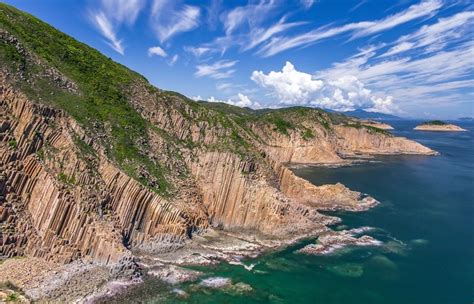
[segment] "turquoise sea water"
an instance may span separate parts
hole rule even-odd
[[[376,228],[368,234],[384,242],[384,246],[377,248],[346,249],[331,256],[307,256],[293,252],[314,240],[307,240],[278,252],[265,255],[253,260],[244,261],[246,265],[257,264],[250,272],[240,266],[224,264],[214,267],[199,267],[209,277],[228,277],[235,283],[245,283],[232,288],[217,290],[200,287],[195,283],[176,287],[186,292],[188,297],[183,299],[173,293],[171,288],[152,279],[115,300],[119,302],[222,303],[474,303],[474,149],[473,124],[463,124],[470,132],[448,133],[417,132],[410,130],[418,123],[414,121],[400,121],[391,123],[396,129],[393,133],[414,139],[440,152],[440,156],[433,157],[415,156],[386,156],[377,158],[375,162],[334,169],[322,168],[304,168],[294,172],[316,184],[341,182],[352,189],[370,194],[380,201],[381,205],[369,211],[360,213],[334,213],[342,218],[343,222],[333,228],[340,229],[368,226]],[[244,290],[250,284],[252,291]]]

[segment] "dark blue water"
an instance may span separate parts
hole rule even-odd
[[[384,246],[377,248],[348,249],[333,255],[324,257],[295,254],[295,250],[314,240],[309,240],[276,253],[268,254],[245,263],[257,263],[251,272],[239,266],[223,264],[213,268],[200,268],[209,276],[229,277],[235,282],[245,283],[252,287],[252,291],[233,290],[212,290],[201,288],[195,284],[187,284],[179,287],[190,295],[185,299],[180,299],[170,293],[170,289],[152,280],[126,297],[127,301],[207,303],[415,303],[473,303],[474,297],[474,151],[473,124],[463,124],[470,132],[436,133],[415,131],[411,129],[419,122],[399,121],[390,123],[397,129],[392,133],[414,139],[440,152],[440,156],[433,157],[417,156],[403,156],[381,157],[376,161],[353,166],[334,169],[324,168],[307,168],[296,170],[297,174],[316,184],[341,182],[352,189],[370,194],[380,201],[381,205],[369,211],[360,213],[337,213],[348,228],[364,226],[376,227],[370,235],[384,242]],[[347,228],[339,226],[334,229]]]

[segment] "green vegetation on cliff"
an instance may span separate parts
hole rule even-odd
[[[159,90],[151,85],[144,77],[113,61],[92,48],[59,31],[34,17],[5,4],[0,4],[0,68],[7,76],[9,82],[28,96],[30,100],[64,110],[82,126],[90,137],[104,149],[109,159],[116,163],[124,172],[161,195],[173,194],[173,178],[186,176],[181,151],[203,149],[233,152],[246,158],[251,157],[257,161],[261,160],[261,153],[255,149],[255,142],[262,141],[253,129],[275,131],[286,136],[298,135],[305,140],[310,140],[316,136],[314,130],[315,123],[320,125],[327,134],[333,132],[333,125],[344,124],[351,126],[352,119],[344,115],[305,107],[254,110],[249,108],[242,108],[222,103],[196,102],[176,92]],[[151,112],[157,112],[168,118],[178,115],[185,131],[172,129],[176,126],[159,126],[146,115]],[[150,152],[150,141],[157,136],[165,143],[162,152],[167,157],[157,157]],[[83,154],[93,155],[97,152],[76,136],[73,141]],[[169,159],[181,161],[172,168]],[[367,127],[370,132],[385,132],[379,129]],[[69,184],[67,177],[61,175],[60,179]],[[44,149],[38,157],[47,157]],[[204,144],[203,138],[213,138]],[[140,102],[146,103],[146,112]],[[9,146],[14,147],[16,143],[11,142]],[[196,139],[196,132],[201,136]]]
[[[17,86],[32,99],[64,109],[82,125],[96,135],[107,133],[107,141],[104,145],[110,157],[116,161],[126,173],[138,179],[138,167],[145,166],[160,183],[154,190],[165,195],[169,186],[166,181],[164,169],[157,163],[153,163],[140,153],[139,140],[146,140],[147,132],[147,122],[131,107],[125,92],[135,81],[146,81],[143,77],[106,57],[97,51],[60,32],[34,17],[4,4],[0,4],[0,29],[2,37],[0,41],[0,60],[12,74],[21,75],[15,79]],[[68,78],[64,80],[47,76],[51,66]],[[69,89],[59,83],[70,81],[77,85],[77,90]]]
[[[423,122],[422,125],[436,125],[440,126],[447,125],[447,123],[443,121],[438,120],[435,120],[431,121]]]

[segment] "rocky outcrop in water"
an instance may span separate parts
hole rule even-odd
[[[423,131],[445,132],[461,132],[468,131],[456,125],[452,124],[445,123],[440,121],[436,121],[434,122],[429,122],[423,123],[415,127],[414,130]]]

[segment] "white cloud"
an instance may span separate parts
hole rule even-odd
[[[230,48],[234,46],[240,47],[240,51],[247,51],[260,45],[277,35],[296,27],[308,23],[306,22],[285,22],[290,14],[281,17],[278,21],[272,23],[273,18],[279,13],[281,13],[281,1],[269,0],[261,0],[257,2],[250,2],[246,5],[234,8],[221,14],[221,20],[224,26],[225,31],[225,35],[215,38],[210,42],[203,44],[199,47],[204,49],[209,53],[218,53],[223,54]]]
[[[163,58],[168,56],[168,55],[165,50],[158,46],[154,46],[156,47],[150,47],[148,50],[148,56],[151,57],[155,55],[158,56],[163,57]]]
[[[397,111],[396,107],[391,96],[385,96],[382,94],[375,94],[370,90],[355,76],[346,76],[330,79],[316,79],[310,74],[298,71],[290,62],[287,62],[280,72],[272,71],[265,75],[262,71],[253,71],[251,79],[258,85],[269,90],[270,94],[278,99],[280,104],[291,105],[310,105],[342,111],[353,110],[357,108],[363,108],[370,111],[375,111],[389,113]]]
[[[177,2],[169,0],[154,0],[152,8],[152,26],[157,36],[161,43],[165,42],[177,34],[195,29],[199,24],[200,10],[197,6],[183,5],[177,9]]]
[[[290,62],[286,62],[285,66],[283,67],[282,71],[278,72],[272,71],[267,75],[260,71],[253,71],[251,78],[252,80],[262,87],[269,89],[275,92],[282,103],[287,103],[291,104],[309,100],[314,93],[319,91],[323,87],[323,82],[320,80],[313,80],[311,75],[309,74],[297,71]]]
[[[283,16],[278,22],[267,28],[260,28],[256,27],[248,34],[249,41],[244,42],[241,48],[245,51],[253,48],[257,46],[266,41],[272,37],[277,34],[288,30],[297,26],[305,24],[307,22],[298,22],[286,23],[286,16]]]
[[[266,20],[271,12],[278,7],[274,0],[262,0],[255,4],[248,4],[244,6],[240,6],[233,9],[225,13],[221,17],[221,19],[224,24],[226,35],[229,35],[244,25],[248,25],[252,27],[262,22],[262,20]]]
[[[107,40],[107,42],[114,50],[123,55],[125,50],[122,40],[118,38],[117,32],[124,23],[129,26],[133,25],[144,6],[146,0],[99,0],[99,8],[93,9],[90,13],[90,19],[92,23]]]
[[[401,12],[387,17],[374,22],[370,22],[368,26],[355,32],[353,37],[360,37],[365,36],[387,30],[397,26],[422,17],[431,16],[441,8],[443,4],[441,0],[427,0],[418,4],[412,5],[407,9]]]
[[[212,96],[206,100],[209,102],[218,102],[225,103],[236,106],[240,107],[261,108],[261,105],[257,102],[252,101],[249,97],[241,93],[237,93],[239,94],[233,99],[222,100],[214,98],[214,96]]]
[[[316,1],[314,0],[300,0],[301,5],[306,9],[307,9],[311,8]]]
[[[354,23],[350,23],[340,26],[329,28],[325,27],[316,29],[305,33],[293,36],[284,36],[276,37],[259,49],[258,53],[265,57],[271,56],[292,48],[309,45],[324,39],[346,33],[352,32],[352,37],[356,38],[373,34],[390,29],[407,22],[423,17],[430,16],[440,9],[442,4],[440,0],[428,0],[419,4],[413,5],[401,12],[375,21],[366,21]]]
[[[177,54],[175,54],[168,63],[170,66],[174,66],[174,64],[178,61],[179,57],[179,55]]]
[[[385,53],[380,56],[381,57],[385,57],[390,56],[401,53],[407,51],[412,50],[414,46],[414,43],[406,41],[404,41],[394,46],[389,50]]]
[[[231,77],[235,70],[236,69],[230,69],[239,61],[220,60],[212,64],[205,64],[197,65],[196,68],[197,69],[194,75],[197,77],[207,76],[214,79],[222,79]]]
[[[435,24],[425,25],[415,32],[401,37],[396,41],[394,46],[380,57],[390,56],[419,48],[428,47],[427,51],[432,52],[443,49],[446,44],[451,43],[465,41],[471,39],[474,32],[474,11],[465,11],[446,18],[440,18]]]
[[[376,47],[370,47],[359,53],[341,62],[333,64],[331,68],[317,73],[315,77],[335,79],[347,75],[355,75],[366,85],[375,90],[385,92],[397,100],[400,107],[417,111],[417,107],[454,107],[459,104],[467,104],[472,103],[472,95],[474,67],[474,44],[472,40],[474,16],[472,12],[462,12],[449,17],[441,18],[431,25],[426,25],[415,31],[396,40],[386,52],[384,46]]]
[[[92,20],[96,27],[107,40],[107,44],[114,49],[114,50],[122,55],[124,54],[124,48],[122,44],[122,40],[117,38],[115,30],[113,26],[106,15],[102,12],[93,15]]]
[[[190,53],[196,57],[198,58],[207,53],[209,53],[213,50],[211,48],[207,47],[195,47],[188,46],[184,47],[184,50]]]
[[[228,90],[229,89],[234,87],[234,85],[230,83],[219,83],[217,84],[216,85],[216,89],[220,91]]]
[[[125,22],[126,24],[131,25],[135,22],[140,12],[143,8],[145,4],[146,0],[100,0],[104,11],[114,19],[120,23]]]

